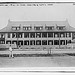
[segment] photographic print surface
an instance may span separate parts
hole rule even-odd
[[[24,68],[31,67],[29,68],[38,67],[48,67],[46,68],[55,67],[75,67],[75,3],[73,2],[0,2],[0,68],[18,68],[22,67]]]

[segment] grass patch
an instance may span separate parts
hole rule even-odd
[[[75,56],[75,54],[67,54],[63,53],[65,54],[13,54],[15,58],[16,57],[56,57],[69,55],[71,56]],[[0,54],[0,57],[9,57],[9,55],[7,54]]]

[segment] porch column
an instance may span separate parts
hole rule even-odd
[[[29,46],[30,44],[30,32],[29,34]]]
[[[24,40],[24,33],[22,33],[22,37]]]
[[[10,33],[10,37],[12,40],[12,33]]]
[[[24,33],[22,33],[23,43],[24,46]]]
[[[47,34],[47,46],[48,44],[48,32]]]
[[[36,44],[36,31],[35,33],[35,46]]]
[[[42,44],[42,31],[41,33],[41,46]]]
[[[11,43],[12,45],[12,33],[10,33]]]
[[[8,38],[8,33],[6,33],[5,38]]]
[[[18,32],[16,33],[17,37],[17,49],[18,47]]]
[[[59,49],[60,47],[60,32],[59,34]]]
[[[54,44],[54,31],[53,33],[53,46]]]
[[[36,37],[36,31],[35,33],[35,39]]]
[[[7,34],[6,32],[5,35],[5,43],[6,45]]]
[[[71,33],[71,42],[72,40],[72,31]]]
[[[65,34],[65,46],[66,44],[66,32]]]

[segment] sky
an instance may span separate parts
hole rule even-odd
[[[69,24],[73,27],[75,27],[75,5],[69,3],[67,4],[62,3],[64,4],[55,4],[51,6],[0,6],[0,29],[5,28],[3,27],[7,26],[9,18],[11,21],[64,21],[68,20]]]

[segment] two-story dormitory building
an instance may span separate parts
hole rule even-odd
[[[10,43],[12,46],[13,47],[17,47],[21,46],[23,48],[41,48],[46,47],[44,48],[56,47],[60,48],[62,47],[66,47],[67,45],[68,44],[72,42],[75,38],[75,28],[71,27],[68,22],[69,21],[12,21],[8,20],[8,25],[4,28],[0,30],[0,44],[2,48],[2,45],[5,45],[7,48]]]

